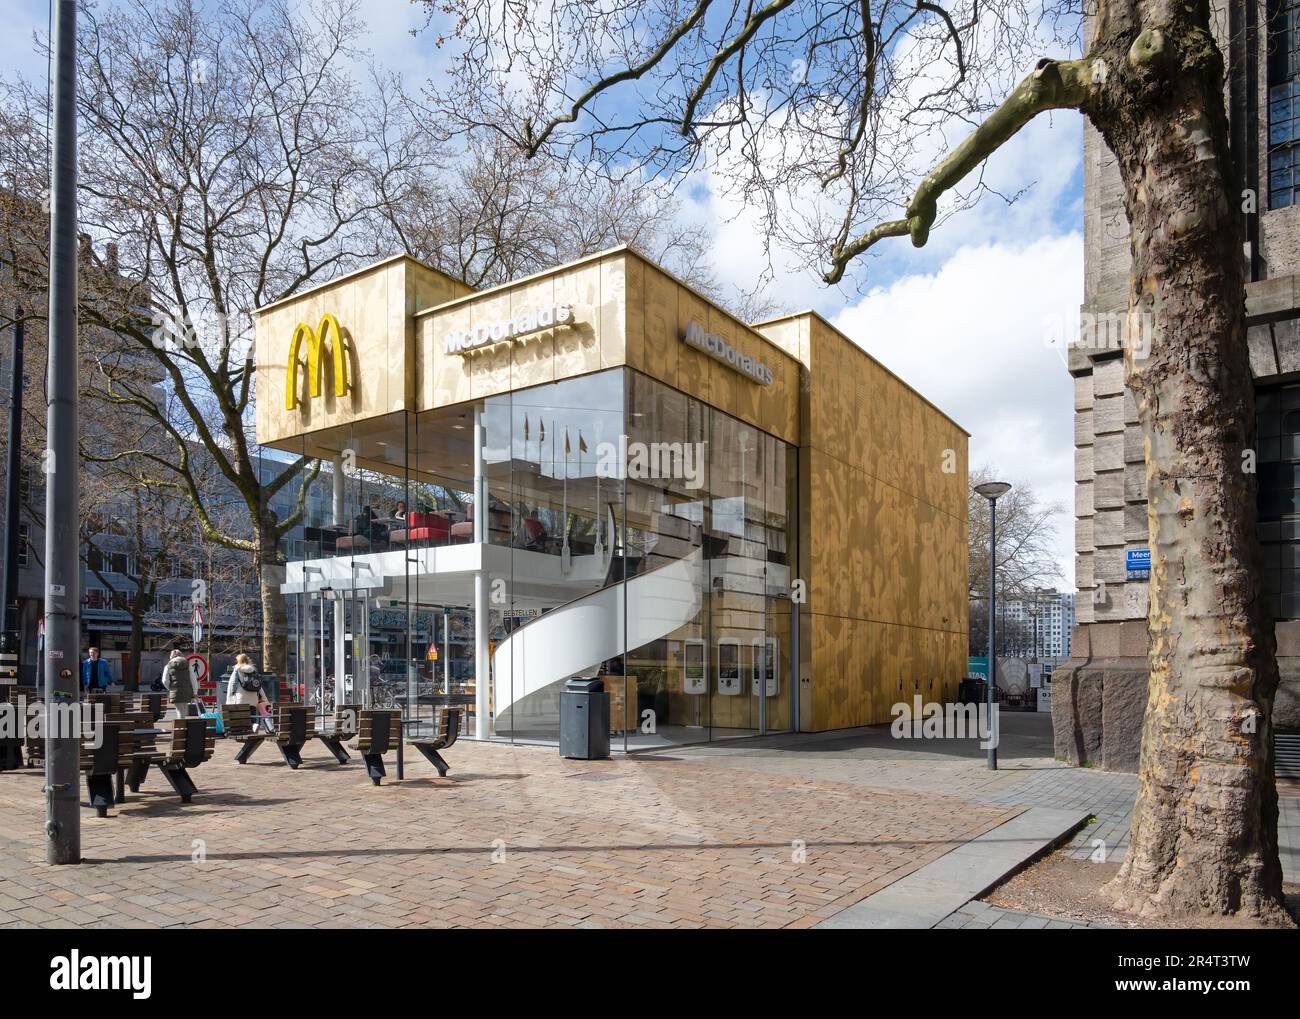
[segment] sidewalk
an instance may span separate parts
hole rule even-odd
[[[445,781],[420,760],[408,761],[407,781],[371,786],[357,758],[341,768],[318,745],[307,748],[303,768],[291,772],[269,752],[243,767],[233,764],[234,744],[219,740],[215,758],[193,773],[201,792],[185,807],[156,776],[106,820],[82,810],[84,866],[55,868],[45,866],[39,772],[0,772],[0,926],[633,926],[810,927],[827,920],[1034,808],[1097,815],[1071,842],[1084,859],[1102,838],[1112,862],[1125,850],[1135,777],[1062,767],[1051,759],[1046,716],[1005,716],[1000,771],[988,772],[974,743],[892,740],[886,728],[796,738],[779,737],[618,757],[606,762],[563,761],[554,748],[461,742],[448,755],[452,775]],[[1283,854],[1295,862],[1297,800],[1283,799]],[[988,916],[968,902],[935,925],[979,926]],[[1023,913],[990,922],[1005,927]]]

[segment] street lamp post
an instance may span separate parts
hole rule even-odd
[[[996,576],[996,500],[1010,490],[1011,485],[1004,482],[991,481],[975,486],[975,492],[989,500],[990,511],[988,641],[989,670],[986,698],[990,739],[987,754],[987,765],[989,770],[997,770],[997,744],[994,708],[994,696],[996,681],[995,634]]]
[[[59,865],[80,863],[79,740],[76,731],[66,731],[68,714],[78,706],[79,591],[79,550],[77,265],[78,249],[77,207],[76,0],[59,0],[55,11],[53,49],[53,127],[49,275],[45,556],[46,581],[45,602],[46,636],[44,683],[47,727],[45,772],[47,863]],[[61,726],[50,724],[59,711],[65,712]]]

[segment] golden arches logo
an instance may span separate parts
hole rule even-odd
[[[302,340],[307,340],[307,370],[309,393],[314,398],[320,395],[322,373],[321,350],[328,334],[332,332],[331,342],[335,396],[342,397],[348,393],[350,383],[347,356],[342,329],[337,320],[331,313],[324,313],[315,332],[309,325],[300,322],[295,328],[290,345],[288,359],[288,376],[286,382],[286,410],[293,410],[298,406],[297,389],[297,378]]]

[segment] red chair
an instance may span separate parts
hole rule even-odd
[[[396,545],[434,544],[446,542],[450,534],[451,524],[446,515],[428,512],[410,512],[406,518],[407,528],[393,530],[389,537],[390,543]]]

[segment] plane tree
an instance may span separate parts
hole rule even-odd
[[[1282,921],[1271,719],[1277,676],[1272,628],[1262,612],[1255,515],[1254,400],[1245,339],[1242,188],[1230,160],[1224,93],[1225,69],[1206,0],[1088,0],[1088,6],[1011,0],[556,0],[540,8],[528,0],[469,0],[461,4],[430,3],[428,30],[450,58],[428,99],[455,130],[504,138],[529,157],[555,159],[610,177],[641,173],[671,186],[708,172],[714,185],[761,215],[760,243],[792,246],[822,267],[827,284],[839,283],[879,243],[898,237],[923,247],[935,226],[980,197],[984,162],[1035,117],[1054,111],[1078,111],[1097,129],[1117,159],[1131,231],[1130,328],[1150,328],[1151,346],[1125,345],[1126,382],[1135,394],[1146,454],[1150,531],[1150,682],[1131,846],[1121,872],[1108,887],[1117,907],[1155,916],[1237,914]]]

